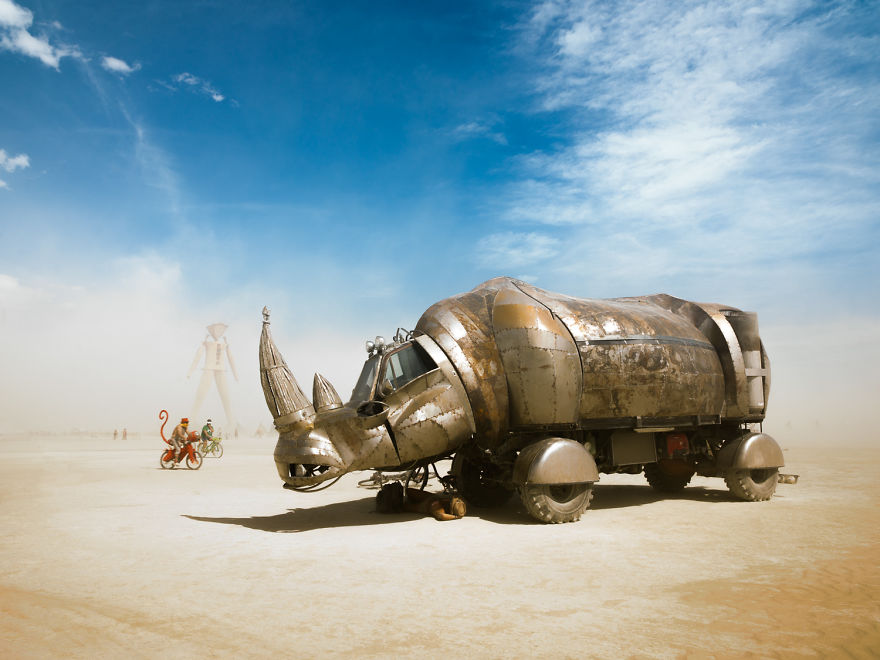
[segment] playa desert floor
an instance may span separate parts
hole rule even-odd
[[[443,523],[409,514],[385,515],[374,513],[374,492],[356,484],[369,474],[349,475],[323,493],[301,494],[282,490],[271,458],[272,440],[228,442],[222,459],[206,459],[200,471],[159,469],[159,438],[113,443],[95,438],[48,437],[0,437],[0,655],[4,657],[308,657],[529,658],[878,657],[880,648],[880,450],[790,447],[785,472],[800,474],[799,485],[780,485],[771,502],[747,503],[732,500],[720,479],[697,478],[681,496],[661,499],[638,475],[603,475],[590,511],[576,524],[540,525],[528,518],[517,500],[498,510],[473,510],[462,520]]]

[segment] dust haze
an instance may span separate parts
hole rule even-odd
[[[271,293],[239,291],[228,298],[206,304],[201,300],[187,300],[181,293],[180,268],[161,259],[138,259],[118,261],[109,282],[91,289],[54,284],[31,286],[5,275],[0,280],[0,396],[4,402],[0,433],[93,431],[105,433],[124,428],[136,432],[158,432],[157,413],[167,408],[172,418],[191,415],[203,364],[197,364],[191,376],[187,376],[210,324],[220,322],[228,325],[225,335],[239,379],[226,372],[233,414],[245,434],[262,424],[270,428],[273,422],[266,408],[259,380],[258,350],[263,304],[273,304]],[[344,398],[351,391],[364,360],[363,341],[370,335],[353,320],[349,329],[317,327],[312,316],[281,309],[273,317],[273,334],[304,391],[310,392],[313,374],[318,371],[331,380]],[[223,424],[228,422],[215,386],[211,386],[199,414],[200,420],[209,417]]]
[[[279,296],[278,292],[245,287],[211,303],[184,298],[179,267],[154,255],[113,261],[107,281],[93,287],[25,283],[0,275],[0,396],[4,402],[0,434],[27,431],[68,432],[76,430],[111,433],[114,428],[150,433],[158,431],[157,412],[166,407],[172,416],[190,416],[202,366],[198,365],[189,380],[187,374],[211,322],[227,323],[226,337],[240,380],[227,373],[233,411],[243,433],[253,432],[260,424],[272,428],[259,383],[258,351],[262,305],[273,308],[272,329],[276,342],[304,391],[310,393],[313,374],[320,371],[346,399],[364,361],[363,340],[381,333],[389,338],[398,326],[412,326],[422,310],[404,306],[384,309],[384,325],[364,321],[350,300],[338,300],[338,316],[330,322],[309,311],[309,301]],[[812,324],[759,325],[772,365],[771,394],[765,428],[785,447],[829,442],[872,443],[878,438],[871,412],[880,394],[880,383],[872,367],[880,363],[880,349],[873,319],[856,317]],[[213,385],[198,416],[225,422],[225,414]]]

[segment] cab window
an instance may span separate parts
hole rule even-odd
[[[364,366],[352,393],[351,401],[357,403],[369,400],[370,398],[375,380],[380,357],[379,354],[371,357],[365,362]]]
[[[383,381],[388,381],[396,391],[419,376],[438,367],[422,347],[415,343],[411,343],[387,357]]]

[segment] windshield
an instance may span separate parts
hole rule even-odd
[[[380,355],[374,355],[367,360],[364,365],[361,373],[353,390],[350,402],[359,403],[370,399],[371,392],[376,378],[377,369],[380,358]]]
[[[387,360],[383,381],[390,382],[394,389],[399,389],[421,375],[438,367],[421,346],[412,342],[411,344],[405,345],[402,349],[390,354]]]

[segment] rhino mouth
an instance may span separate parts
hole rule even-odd
[[[322,476],[327,472],[331,470],[331,466],[314,464],[290,463],[289,466],[289,478],[309,478]]]
[[[303,487],[318,484],[340,475],[342,472],[339,468],[324,464],[293,462],[279,462],[276,463],[280,475],[285,484],[294,487]]]
[[[344,464],[323,430],[313,430],[294,438],[281,437],[275,452],[275,460],[278,473],[286,486],[298,488],[318,484],[341,475],[344,471]]]

